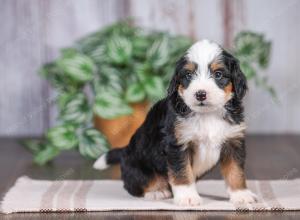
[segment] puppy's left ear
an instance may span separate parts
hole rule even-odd
[[[178,75],[175,70],[175,73],[172,78],[170,82],[169,86],[167,90],[168,96],[170,96],[177,91],[178,77]]]
[[[235,96],[240,100],[245,96],[247,89],[248,91],[247,81],[246,77],[242,71],[241,72],[239,61],[235,58],[233,56],[232,63],[232,79],[234,90]]]
[[[183,67],[187,62],[187,60],[184,55],[183,57],[182,57],[177,61],[175,69],[175,72],[170,82],[167,92],[168,92],[168,96],[169,96],[176,92],[178,88],[179,80],[180,71],[181,71]]]

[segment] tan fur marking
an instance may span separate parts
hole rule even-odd
[[[210,66],[211,71],[214,72],[219,69],[224,68],[224,64],[219,62],[218,62],[215,61],[211,63]]]
[[[184,135],[182,134],[182,130],[185,129],[182,123],[181,123],[177,121],[175,124],[174,132],[175,134],[176,139],[178,144],[182,145],[182,144],[186,145],[184,147],[185,150],[188,146],[189,148],[189,144],[184,143],[183,140],[184,138],[183,137]]]
[[[246,184],[244,172],[238,165],[236,161],[233,159],[231,158],[221,163],[221,171],[226,183],[230,188],[232,190],[237,190],[244,189],[246,188]]]
[[[156,175],[152,180],[152,182],[151,180],[146,188],[145,186],[144,193],[148,192],[159,191],[160,191],[164,189],[166,189],[170,186],[168,186],[168,182],[166,178],[162,177],[163,176]]]
[[[178,90],[179,94],[181,94],[182,96],[184,88],[182,85],[179,85]]]
[[[227,96],[231,95],[233,87],[233,86],[231,82],[225,87],[224,86],[224,91],[226,95]]]
[[[182,128],[182,127],[181,123],[176,122],[174,127],[174,131],[177,142],[177,143],[181,144],[181,140],[180,142],[181,136],[181,132],[180,132]]]
[[[196,64],[192,62],[188,62],[183,68],[190,71],[192,74],[196,72],[195,69],[196,71]],[[178,86],[178,91],[181,96],[183,93],[184,87],[181,85]]]
[[[188,62],[184,67],[186,69],[192,72],[193,74],[195,72],[196,68],[196,64],[192,62]]]

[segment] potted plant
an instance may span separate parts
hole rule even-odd
[[[164,32],[147,31],[131,25],[128,21],[122,21],[91,34],[77,41],[73,47],[62,49],[60,57],[52,62],[44,65],[40,72],[57,91],[56,103],[59,111],[58,124],[47,132],[44,139],[39,141],[28,141],[26,145],[34,155],[34,161],[41,165],[46,163],[56,157],[61,151],[74,149],[78,149],[81,155],[93,159],[97,158],[111,147],[119,147],[126,146],[131,136],[143,121],[151,104],[164,96],[170,79],[173,73],[176,61],[189,47],[193,43],[190,38],[182,36],[174,36]],[[267,67],[270,51],[270,42],[265,41],[263,35],[250,32],[242,32],[237,35],[233,52],[241,60],[241,66],[248,79],[253,79],[274,94],[273,90],[267,83],[266,78],[256,75],[256,69]]]

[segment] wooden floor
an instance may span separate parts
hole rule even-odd
[[[119,178],[118,167],[113,167],[103,172],[99,172],[92,169],[92,161],[87,161],[82,159],[77,152],[69,152],[62,155],[51,164],[44,167],[39,167],[31,163],[31,155],[19,144],[19,140],[13,139],[0,139],[0,147],[1,151],[0,158],[0,196],[2,197],[20,175],[27,175],[33,178],[40,179],[115,179]],[[300,136],[251,136],[247,138],[247,152],[248,154],[246,168],[248,179],[291,179],[300,177]],[[225,212],[199,212],[159,211],[139,212],[118,211],[116,212],[111,212],[64,214],[24,214],[0,215],[0,220],[5,219],[13,220],[14,219],[80,219],[133,219],[137,220],[142,219],[164,219],[168,220],[177,219],[229,219],[300,219],[300,212],[251,212],[247,213]],[[217,167],[217,168],[203,178],[207,179],[217,179],[221,178]]]

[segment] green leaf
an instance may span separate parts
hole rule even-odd
[[[262,49],[259,55],[258,60],[258,62],[260,67],[262,68],[266,68],[269,64],[271,48],[271,42],[264,42],[263,45],[264,43],[263,51]]]
[[[51,145],[48,145],[34,157],[34,162],[38,164],[39,165],[44,165],[48,162],[54,159],[60,152],[60,150],[55,147]]]
[[[74,54],[71,56],[63,57],[62,59],[58,60],[58,66],[63,70],[65,74],[75,81],[81,83],[89,81],[93,79],[95,70],[96,68],[92,60],[88,57],[82,54]]]
[[[120,116],[132,114],[132,109],[116,91],[112,89],[106,88],[102,88],[102,92],[101,90],[96,96],[94,107],[94,112],[99,116],[103,118],[109,119],[113,119],[118,117]]]
[[[94,60],[93,61],[97,64],[101,64],[100,65],[105,62],[108,62],[109,60],[106,55],[106,49],[104,45],[99,45],[88,54],[90,58]]]
[[[151,65],[149,63],[145,63],[141,64],[139,63],[135,65],[134,66],[134,74],[136,74],[138,79],[140,80],[138,81],[145,81],[147,78],[147,74],[148,76],[151,71]]]
[[[144,83],[144,85],[146,92],[150,99],[155,100],[161,99],[164,96],[165,92],[163,81],[160,77],[154,76],[153,77],[149,77]]]
[[[59,94],[56,101],[57,104],[59,109],[63,109],[66,105],[68,101],[69,102],[76,93],[72,92],[59,91]]]
[[[132,39],[133,49],[133,56],[137,58],[138,59],[144,59],[146,56],[145,50],[146,52],[149,47],[150,47],[152,42],[150,40],[147,36],[143,35],[139,35],[141,36],[137,36]]]
[[[63,125],[51,128],[48,132],[47,135],[47,137],[50,143],[54,146],[61,150],[66,150],[71,149],[76,147],[78,143],[75,127],[67,124],[68,125]]]
[[[61,90],[74,91],[76,91],[81,85],[76,82],[69,77],[65,75],[65,74],[61,68],[56,63],[52,62],[54,63],[49,63],[44,65],[39,71],[40,74],[50,82],[52,86]]]
[[[117,67],[114,67],[106,65],[102,65],[99,70],[100,74],[99,84],[97,86],[98,88],[95,88],[96,93],[99,93],[96,91],[100,90],[98,89],[100,86],[100,88],[104,86],[107,87],[109,87],[115,90],[119,93],[122,93],[125,82],[124,84],[124,79],[122,79],[122,74]]]
[[[248,80],[249,80],[255,77],[256,75],[255,69],[248,63],[246,62],[241,62],[240,65],[242,71],[245,75]]]
[[[147,58],[151,64],[154,69],[157,69],[162,66],[166,63],[168,62],[169,56],[168,39],[164,37],[164,38],[158,40],[154,42],[150,49],[147,52]]]
[[[88,158],[96,159],[104,153],[108,151],[109,149],[108,143],[105,138],[98,130],[89,128],[91,129],[86,129],[80,137],[79,146],[79,150],[82,155]]]
[[[65,122],[75,124],[81,124],[85,122],[89,119],[90,113],[89,105],[88,104],[88,100],[85,94],[83,93],[78,93],[65,98],[68,98],[68,100],[65,100],[64,104],[61,108],[60,119],[64,121]]]
[[[96,46],[103,45],[103,31],[97,31],[82,38],[78,41],[75,43],[74,47],[81,52],[85,54],[91,54],[94,49],[98,47]]]
[[[243,31],[238,34],[235,38],[234,43],[234,51],[235,55],[239,57],[242,61],[244,60],[248,62],[254,62],[258,64],[261,68],[265,68],[268,64],[269,59],[270,55],[271,44],[270,42],[265,40],[263,35],[262,34],[258,34],[250,31]]]
[[[113,36],[109,41],[107,45],[107,54],[110,59],[111,59],[112,63],[119,64],[124,64],[130,60],[132,55],[132,45],[130,41],[126,38],[121,36]]]
[[[143,84],[138,83],[134,83],[134,84],[129,85],[126,92],[125,97],[126,100],[131,103],[139,102],[144,100],[146,96],[146,94],[144,89],[142,85]]]
[[[67,57],[71,57],[71,58],[77,54],[79,52],[74,48],[65,48],[61,49],[61,51],[62,57],[67,58]]]
[[[267,82],[267,78],[261,74],[261,69],[265,69],[269,63],[271,47],[271,42],[266,40],[265,39],[263,34],[260,34],[249,31],[243,31],[238,34],[235,38],[234,43],[234,54],[240,61],[241,68],[247,78],[255,81],[257,86],[262,88],[269,92],[273,99],[276,95],[275,91]]]
[[[35,140],[31,139],[33,140],[28,140],[22,141],[22,143],[29,151],[35,155],[41,151],[45,148],[45,146],[41,140]]]
[[[174,73],[174,69],[175,61],[173,64],[169,64],[164,66],[164,68],[160,71],[163,71],[162,78],[162,79],[164,82],[165,90],[166,90],[168,85],[169,85],[170,82],[172,77],[173,77]]]

